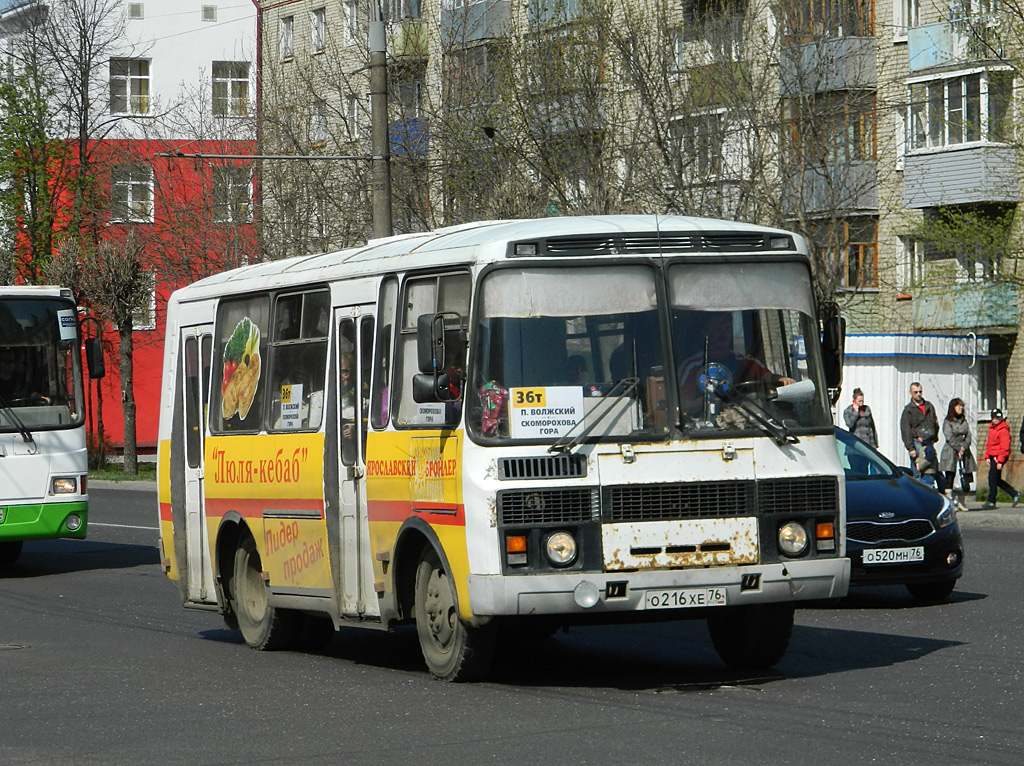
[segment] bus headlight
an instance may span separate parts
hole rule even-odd
[[[58,477],[52,479],[51,488],[51,494],[73,494],[77,492],[77,480],[73,477]]]
[[[562,531],[551,534],[547,539],[545,549],[548,560],[555,566],[559,567],[570,566],[577,558],[577,544],[575,538],[568,532]]]
[[[797,557],[804,553],[808,544],[808,537],[803,525],[795,521],[791,521],[781,526],[778,533],[778,544],[780,552],[789,557]]]

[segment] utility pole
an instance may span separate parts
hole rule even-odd
[[[372,141],[372,167],[371,178],[373,233],[376,238],[391,236],[393,232],[392,215],[389,135],[388,124],[386,39],[383,0],[371,0],[371,15],[368,38],[370,62],[370,86]]]

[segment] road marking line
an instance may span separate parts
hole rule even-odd
[[[93,527],[93,526],[100,527],[109,527],[133,529],[156,531],[159,531],[158,527],[139,526],[118,524],[90,522],[89,521],[88,526]]]

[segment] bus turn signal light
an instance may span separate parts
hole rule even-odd
[[[507,562],[509,566],[522,566],[528,564],[527,547],[527,537],[524,535],[510,535],[506,537],[506,552]]]
[[[817,522],[815,526],[816,550],[824,552],[836,550],[835,530],[834,523],[830,521],[828,522]]]

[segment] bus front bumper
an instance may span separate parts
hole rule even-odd
[[[489,575],[469,575],[468,584],[472,613],[476,616],[529,615],[572,615],[678,609],[681,617],[688,606],[736,605],[834,599],[846,595],[850,576],[850,559],[836,558],[759,565],[688,570],[637,571],[625,573],[586,572],[511,576]]]
[[[64,503],[56,503],[0,505],[2,520],[0,520],[0,540],[17,541],[63,538],[85,539],[87,533],[88,501],[73,501]],[[76,519],[79,524],[72,530]]]

